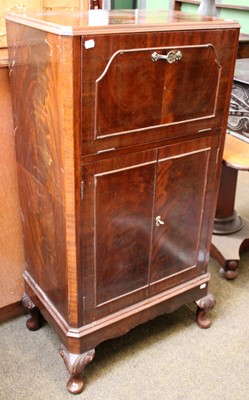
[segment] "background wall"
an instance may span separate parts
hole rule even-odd
[[[228,9],[218,9],[218,13],[217,16],[224,19],[233,19],[238,20],[241,25],[241,32],[244,33],[249,34],[249,11],[242,10]],[[138,8],[156,9],[173,9],[174,0],[149,0],[141,1],[143,0],[138,0]],[[242,6],[249,7],[249,0],[216,0],[216,4],[221,3],[229,5]],[[190,13],[196,13],[199,5],[187,4],[182,4],[182,11]],[[120,0],[116,0],[117,3]]]
[[[147,0],[146,3],[146,8],[149,9],[169,9],[169,1],[167,0]]]
[[[249,34],[249,11],[245,11],[232,9],[218,9],[218,13],[217,16],[224,19],[231,19],[238,20],[241,25],[241,32],[244,33]],[[218,1],[216,0],[217,5],[218,3],[230,5],[242,6],[249,7],[249,0],[230,0]],[[198,6],[189,4],[183,4],[182,7],[182,11],[192,13],[196,13],[197,11]]]
[[[117,9],[132,9],[133,7],[133,2],[134,4],[133,0],[119,0],[114,1],[112,0],[111,3],[111,7]]]
[[[73,10],[80,11],[88,9],[89,0],[24,0],[20,1],[16,0],[0,0],[0,48],[5,48],[7,45],[6,40],[5,19],[4,17],[7,12],[13,12],[20,11],[24,12],[26,11],[57,10]]]
[[[17,175],[15,159],[14,138],[12,119],[11,97],[9,83],[9,74],[7,64],[2,62],[0,65],[0,156],[1,160],[0,177],[0,239],[0,322],[13,314],[9,314],[8,305],[14,305],[14,314],[16,309],[19,314],[20,305],[19,303],[23,294],[23,280],[22,276],[24,269],[24,262],[23,247],[21,229],[21,223],[18,192],[17,185]],[[7,54],[3,57],[7,58]]]
[[[217,16],[224,19],[233,19],[238,20],[241,25],[241,32],[244,33],[249,34],[249,11],[242,10],[228,9],[217,9]],[[174,0],[137,0],[137,8],[156,9],[173,9]],[[242,6],[249,7],[249,0],[216,0],[217,5],[219,3],[229,5]],[[113,0],[112,3],[112,8],[131,8],[134,2],[131,0]],[[182,11],[190,13],[197,13],[198,5],[190,4],[182,4]]]

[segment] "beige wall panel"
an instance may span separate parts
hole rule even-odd
[[[0,66],[0,157],[1,161],[0,176],[0,227],[1,225],[0,234],[0,309],[11,304],[16,303],[20,300],[23,294],[23,280],[22,275],[24,268],[24,262],[20,215],[19,201],[17,183],[17,178],[12,119],[11,101],[8,74],[8,68]]]
[[[89,0],[25,0],[21,1],[13,0],[0,0],[0,48],[3,48],[7,46],[5,24],[4,14],[9,11],[28,10],[73,10],[78,11],[76,10],[83,11],[88,10],[89,6]]]
[[[13,11],[24,10],[22,11],[29,10],[41,10],[43,6],[43,0],[25,0],[21,1],[13,0],[0,0],[0,47],[6,47],[6,36],[5,25],[5,21],[4,17],[6,12]]]
[[[81,0],[44,0],[43,3],[44,10],[80,10]]]

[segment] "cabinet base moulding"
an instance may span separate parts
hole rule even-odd
[[[169,290],[168,293],[163,293],[141,303],[94,322],[88,325],[77,328],[70,327],[54,307],[48,300],[40,288],[36,285],[31,289],[33,279],[25,273],[27,295],[26,293],[23,297],[23,305],[31,315],[26,324],[28,329],[33,331],[39,329],[43,323],[43,316],[51,325],[56,331],[62,342],[59,352],[71,376],[68,381],[67,386],[68,391],[73,394],[77,394],[82,392],[84,386],[83,377],[83,372],[87,364],[94,359],[95,351],[95,347],[103,341],[123,335],[136,326],[146,322],[160,315],[172,312],[188,302],[193,301],[197,304],[196,318],[197,324],[202,328],[207,328],[211,325],[211,321],[206,317],[207,312],[213,308],[215,304],[215,300],[213,296],[207,292],[208,283],[210,275],[206,274],[182,285],[176,289]]]
[[[160,315],[173,312],[183,305],[190,301],[197,302],[209,296],[207,291],[210,278],[209,272],[190,281],[184,283],[134,305],[126,308],[110,315],[80,327],[72,327],[68,323],[49,300],[40,287],[36,284],[27,271],[24,273],[26,294],[23,297],[23,304],[31,316],[31,320],[27,324],[28,330],[36,330],[42,325],[43,319],[39,315],[40,312],[51,325],[55,325],[53,321],[56,321],[57,331],[63,343],[69,347],[68,351],[75,352],[84,352],[98,345],[103,341],[119,336],[126,333],[139,324],[144,323]],[[202,307],[199,302],[198,308],[205,308],[208,312],[209,306]],[[206,304],[205,300],[202,304]]]

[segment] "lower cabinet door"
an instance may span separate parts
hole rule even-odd
[[[153,235],[150,271],[150,295],[154,294],[195,277],[206,271],[205,253],[210,239],[211,218],[214,208],[214,195],[216,171],[216,162],[218,146],[218,136],[209,137],[195,140],[175,145],[159,148],[154,213]]]
[[[82,202],[82,257],[83,265],[82,286],[85,322],[89,323],[93,318],[97,319],[143,300],[153,295],[201,274],[205,267],[205,253],[210,225],[210,213],[213,209],[213,198],[216,169],[216,151],[218,138],[211,137],[178,144],[104,160],[83,166],[84,196]]]
[[[99,318],[115,311],[136,303],[148,297],[150,255],[152,224],[152,216],[155,188],[155,180],[157,165],[157,149],[146,151],[109,159],[83,166],[84,196],[82,203],[82,211],[83,287],[86,321],[90,321],[92,315]]]

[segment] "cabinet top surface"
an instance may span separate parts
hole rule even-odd
[[[196,14],[193,15],[181,12],[158,10],[90,10],[87,12],[46,12],[23,14],[10,13],[5,16],[7,20],[61,35],[73,36],[89,33],[100,34],[109,32],[112,33],[149,31],[188,30],[205,29],[230,28],[238,28],[239,24],[235,21],[231,20],[224,20],[212,17],[202,17]]]

